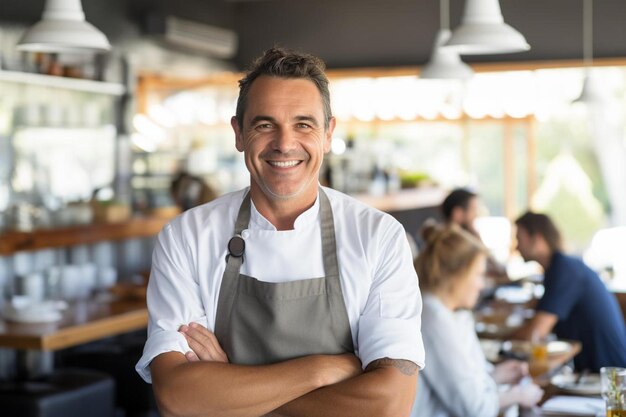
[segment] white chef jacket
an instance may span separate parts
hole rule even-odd
[[[499,397],[497,385],[490,373],[494,367],[486,361],[474,329],[474,323],[471,313],[465,311],[453,313],[434,295],[427,293],[423,298],[422,330],[428,358],[428,367],[421,373],[411,417],[496,417],[499,411]]]
[[[421,297],[409,247],[403,227],[391,216],[332,189],[324,188],[333,211],[341,284],[355,350],[364,368],[372,361],[384,357],[410,360],[422,368],[424,364],[424,350],[421,337]],[[150,363],[157,355],[169,351],[186,352],[190,350],[185,339],[177,330],[183,324],[196,321],[214,332],[220,285],[226,265],[227,243],[233,235],[236,218],[247,189],[222,196],[211,202],[184,212],[163,228],[158,237],[152,260],[152,268],[147,295],[149,314],[148,337],[143,354],[136,366],[136,370],[146,382],[151,382]],[[240,273],[268,282],[308,279],[325,276],[323,263],[318,198],[313,206],[296,219],[293,230],[279,231],[251,205],[251,216],[248,228],[241,233],[245,243],[245,254]]]

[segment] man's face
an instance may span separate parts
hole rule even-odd
[[[527,230],[522,227],[517,226],[516,236],[517,244],[517,249],[520,254],[526,262],[534,260],[534,245],[535,239],[531,236]]]
[[[463,226],[467,229],[473,229],[475,220],[478,216],[479,208],[479,203],[478,198],[472,197],[468,202],[468,206],[465,212],[465,218]]]
[[[457,206],[452,216],[452,221],[462,227],[463,229],[472,231],[474,228],[474,222],[478,215],[479,209],[479,203],[478,198],[473,197],[468,200],[467,207],[466,209],[461,206]]]
[[[318,176],[324,154],[329,151],[335,120],[331,119],[328,130],[324,130],[324,114],[321,96],[314,83],[305,79],[289,79],[265,76],[261,76],[253,82],[248,94],[242,129],[237,124],[235,117],[230,121],[235,132],[237,149],[244,153],[246,165],[251,175],[251,190],[261,191],[267,200],[294,199],[308,200],[317,194]]]

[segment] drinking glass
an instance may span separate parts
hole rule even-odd
[[[549,336],[541,337],[533,333],[530,344],[529,367],[529,372],[532,377],[537,377],[542,375],[549,371],[548,350],[548,344],[551,339]]]
[[[604,398],[606,406],[606,417],[626,417],[626,368],[614,367],[603,367],[600,371],[601,379],[602,397]]]

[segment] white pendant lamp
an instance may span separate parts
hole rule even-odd
[[[18,43],[17,48],[23,51],[48,52],[52,53],[63,52],[105,52],[110,50],[111,46],[106,36],[94,26],[87,22],[82,7],[81,0],[46,0],[44,11],[41,20],[27,30]]]
[[[604,102],[609,98],[607,93],[602,87],[596,77],[592,74],[593,62],[593,0],[583,0],[583,58],[585,70],[585,76],[580,96],[573,103],[587,103],[585,104]]]
[[[460,26],[453,30],[452,35],[445,46],[454,48],[460,55],[496,54],[522,52],[531,49],[523,35],[505,22],[503,18],[498,0],[466,0],[464,11]]]
[[[573,103],[582,103],[587,104],[608,102],[610,96],[603,87],[597,78],[590,70],[587,70],[585,76],[580,96]]]
[[[440,0],[440,28],[436,35],[432,53],[429,61],[425,64],[420,73],[420,79],[460,79],[462,80],[470,78],[473,74],[473,70],[461,60],[459,54],[451,48],[444,48],[443,46],[449,39],[451,35],[449,28],[449,0]]]

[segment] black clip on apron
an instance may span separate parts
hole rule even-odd
[[[313,354],[339,354],[354,351],[350,327],[340,282],[332,211],[327,195],[320,189],[321,236],[325,277],[306,279],[279,283],[263,282],[239,272],[245,256],[245,243],[240,233],[248,227],[251,209],[250,194],[246,195],[240,207],[235,227],[235,232],[228,245],[227,265],[222,279],[216,317],[215,334],[231,363],[253,365],[268,364]]]

